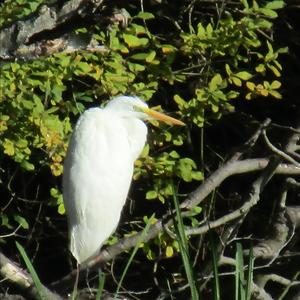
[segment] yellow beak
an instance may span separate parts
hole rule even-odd
[[[147,114],[151,117],[157,120],[163,121],[164,122],[168,124],[177,125],[181,125],[181,126],[185,125],[185,123],[179,120],[161,113],[149,108],[142,108],[143,112]]]

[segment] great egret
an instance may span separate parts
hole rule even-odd
[[[184,125],[183,122],[160,113],[148,108],[147,104],[137,97],[119,96],[110,101],[104,109],[98,108],[92,108],[85,111],[79,119],[73,132],[64,163],[63,184],[63,197],[68,219],[71,252],[79,265],[95,255],[100,249],[105,240],[114,232],[118,224],[122,208],[126,200],[133,173],[134,162],[138,157],[142,150],[146,141],[147,128],[143,120],[154,118],[171,124]]]

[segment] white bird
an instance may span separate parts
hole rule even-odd
[[[154,118],[171,124],[184,125],[183,122],[160,113],[148,108],[147,104],[137,97],[119,96],[110,101],[104,109],[98,108],[92,108],[85,111],[78,120],[72,135],[64,163],[63,184],[63,197],[68,221],[71,252],[79,264],[81,264],[97,254],[104,242],[115,230],[118,224],[121,212],[129,190],[134,168],[134,162],[140,154],[146,142],[147,128],[143,120]]]

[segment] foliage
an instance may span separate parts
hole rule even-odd
[[[21,19],[33,13],[38,9],[41,4],[45,3],[45,1],[41,0],[8,0],[3,3],[2,4],[0,8],[0,27],[2,27],[6,26],[10,24],[14,21],[20,19]]]
[[[79,50],[73,53],[63,52],[29,61],[18,60],[1,64],[0,89],[2,93],[0,100],[0,147],[1,171],[0,186],[9,194],[8,198],[18,198],[18,189],[9,185],[11,175],[6,166],[11,166],[26,176],[37,174],[42,170],[50,170],[51,178],[58,177],[58,181],[53,181],[45,188],[48,208],[55,207],[59,214],[65,213],[58,182],[63,171],[63,161],[74,122],[86,108],[103,104],[108,98],[121,94],[137,95],[146,101],[157,105],[156,109],[173,111],[187,123],[187,128],[174,128],[151,121],[149,139],[141,156],[135,163],[134,180],[139,182],[146,199],[157,203],[162,209],[166,209],[173,198],[173,182],[184,184],[190,192],[194,184],[204,179],[203,169],[199,167],[199,151],[188,151],[190,129],[198,130],[220,118],[226,113],[234,111],[236,104],[245,100],[266,99],[274,101],[281,99],[281,66],[280,55],[288,50],[278,47],[272,38],[273,22],[277,15],[277,10],[283,7],[284,2],[277,0],[261,4],[242,0],[236,3],[236,9],[227,8],[217,17],[190,21],[187,27],[182,21],[179,32],[163,35],[158,33],[154,23],[162,17],[154,12],[134,10],[125,29],[117,23],[110,24],[106,29],[97,24],[74,29],[74,34],[91,34],[92,44],[99,46],[99,51]],[[36,11],[44,1],[19,1],[5,1],[0,8],[1,26],[5,26]],[[150,260],[161,254],[165,257],[173,257],[183,246],[183,240],[177,241],[162,232],[151,244],[143,243],[143,249]],[[5,208],[2,213],[0,227],[8,231],[19,225],[25,230],[30,229],[31,223],[27,214]],[[199,223],[201,208],[199,207],[182,221],[196,227]],[[148,219],[144,215],[144,222],[148,224]]]

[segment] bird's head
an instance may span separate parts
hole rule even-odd
[[[117,111],[122,112],[120,113],[125,113],[131,116],[133,115],[137,118],[144,120],[156,119],[157,120],[162,121],[169,124],[178,125],[186,125],[181,121],[154,110],[148,107],[148,105],[138,97],[126,96],[119,96],[114,98],[107,104],[106,109]]]

